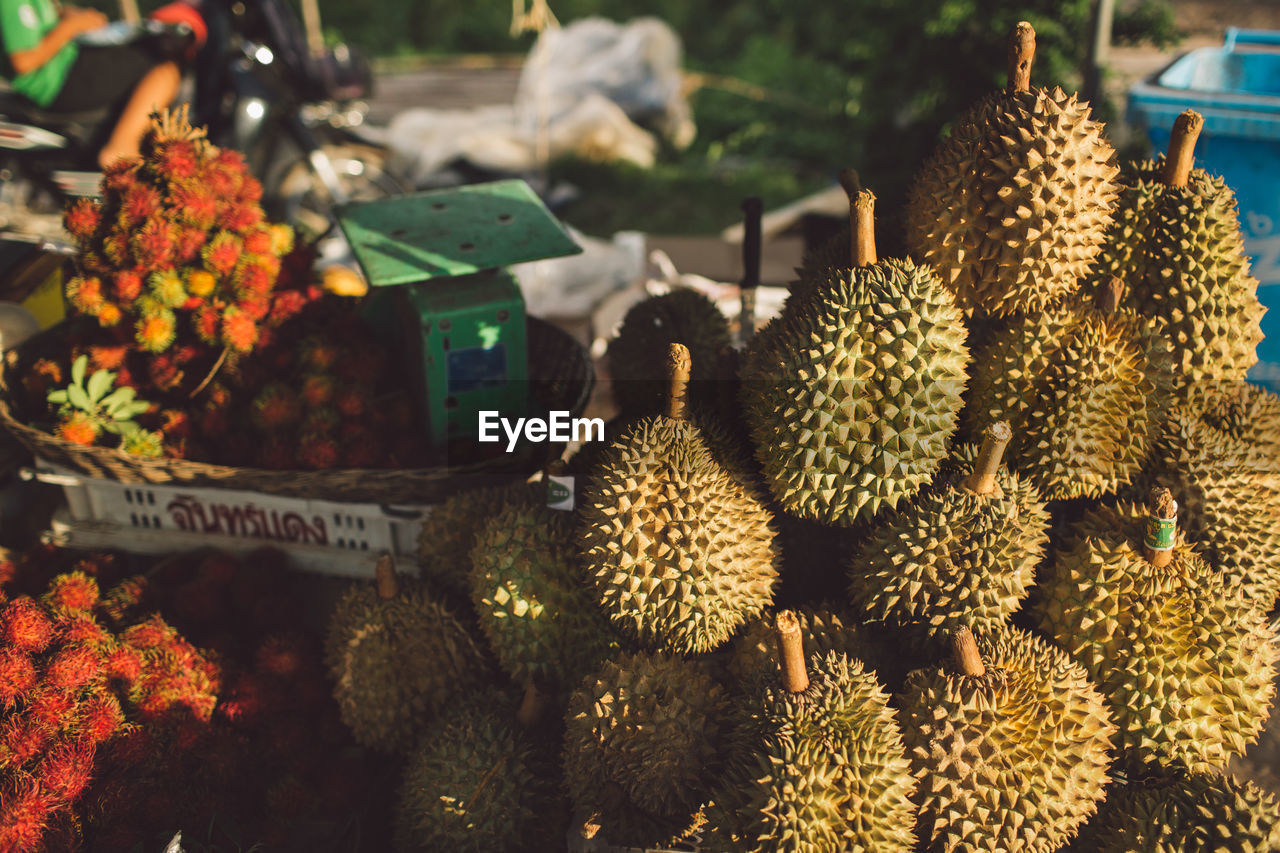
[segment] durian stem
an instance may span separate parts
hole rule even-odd
[[[395,598],[399,590],[398,580],[396,575],[394,557],[388,552],[383,552],[377,559],[375,570],[375,575],[378,597],[384,600]]]
[[[855,170],[845,169],[840,172],[839,180],[849,198],[850,210],[851,265],[856,268],[874,265],[877,260],[874,224],[874,194],[861,188],[859,177]]]
[[[1036,44],[1034,28],[1028,21],[1020,21],[1011,32],[1008,43],[1008,92],[1030,91],[1031,68],[1035,57]]]
[[[756,322],[756,289],[760,283],[763,204],[761,198],[752,196],[742,202],[742,210],[744,214],[744,233],[742,253],[743,269],[743,276],[740,287],[739,339],[745,343],[750,341],[754,334]]]
[[[985,674],[985,666],[983,662],[974,637],[970,629],[962,626],[951,633],[951,641],[956,663],[962,673],[968,676],[981,676]]]
[[[683,419],[686,414],[687,391],[691,370],[691,356],[687,347],[679,343],[671,343],[669,349],[667,367],[670,384],[666,415],[673,419]]]
[[[1177,117],[1173,127],[1168,154],[1162,179],[1163,183],[1170,188],[1184,187],[1188,182],[1194,159],[1194,148],[1203,126],[1203,117],[1193,110],[1188,109]]]
[[[1102,288],[1097,301],[1097,309],[1104,314],[1113,314],[1118,310],[1124,295],[1125,287],[1123,280],[1118,277],[1112,276]]]
[[[1149,515],[1144,540],[1144,556],[1151,565],[1157,568],[1165,567],[1172,563],[1177,529],[1176,522],[1178,505],[1169,488],[1155,487],[1150,492],[1147,505]]]
[[[996,476],[1002,461],[1003,455],[1013,436],[1010,425],[1005,421],[998,421],[987,428],[977,463],[973,471],[963,484],[966,489],[978,495],[991,495],[999,492]]]
[[[527,686],[517,713],[517,723],[526,728],[531,728],[539,722],[546,708],[547,696],[540,690],[535,682],[531,680]]]
[[[775,624],[779,646],[784,686],[790,693],[798,693],[808,689],[809,683],[804,655],[803,640],[799,622],[791,611],[783,611],[777,614]]]

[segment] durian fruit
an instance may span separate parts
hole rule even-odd
[[[1246,605],[1242,591],[1208,566],[1177,533],[1177,506],[1167,489],[1156,489],[1145,509],[1133,506],[1094,510],[1077,525],[1075,541],[1055,555],[1039,581],[1035,614],[1043,631],[1083,666],[1107,699],[1119,727],[1116,743],[1126,765],[1179,761],[1194,769],[1219,765],[1257,739],[1272,704],[1278,650],[1275,635],[1260,612]]]
[[[690,389],[691,399],[697,404],[715,401],[718,354],[731,343],[728,320],[711,299],[699,291],[682,287],[643,301],[632,307],[625,316],[616,337],[609,345],[607,357],[615,402],[625,417],[644,417],[657,414],[665,403],[666,384],[660,379],[670,344],[681,343],[689,349],[693,363]]]
[[[566,788],[574,805],[586,819],[581,831],[588,839],[599,834],[615,845],[641,846],[666,844],[685,835],[700,822],[710,780],[716,776],[724,715],[728,712],[728,695],[710,676],[707,663],[661,654],[621,654],[583,682],[570,698],[565,721],[564,759]]]
[[[1082,837],[1071,849],[1086,853],[1186,853],[1190,851],[1216,851],[1220,853],[1275,853],[1280,850],[1280,806],[1275,797],[1251,782],[1215,772],[1189,772],[1175,769],[1113,789]]]
[[[929,482],[946,453],[961,408],[969,356],[959,310],[929,269],[907,260],[876,260],[872,193],[858,191],[852,174],[841,175],[851,196],[851,265],[796,284],[781,314],[755,336],[743,358],[741,390],[743,412],[767,483],[777,501],[790,515],[846,527],[898,504]]]
[[[1250,599],[1267,612],[1280,594],[1280,398],[1256,386],[1242,382],[1208,383],[1183,395],[1167,419],[1141,480],[1142,484],[1161,483],[1168,486],[1181,507],[1187,533],[1203,550],[1203,556],[1232,580],[1248,589]]]
[[[547,507],[545,503],[512,504],[483,524],[472,552],[471,597],[481,627],[502,669],[518,684],[533,682],[555,688],[576,686],[586,674],[595,670],[617,647],[616,637],[583,572],[574,543],[574,515]]]
[[[1129,484],[1139,473],[1161,426],[1171,397],[1172,359],[1159,322],[1118,308],[1123,284],[1112,278],[1092,304],[1084,295],[1030,316],[1010,318],[994,327],[985,343],[975,351],[972,386],[961,429],[970,436],[994,421],[1007,420],[1017,435],[1009,451],[1019,473],[1029,478],[1048,500],[1102,496]]]
[[[1118,191],[1115,151],[1103,136],[1103,124],[1092,120],[1088,104],[1056,87],[1051,90],[1030,86],[1030,71],[1035,49],[1035,30],[1023,20],[1010,35],[1008,87],[987,97],[954,123],[952,131],[922,168],[910,191],[906,211],[908,246],[917,259],[933,266],[939,278],[955,293],[957,302],[965,311],[994,316],[1038,312],[1078,291],[1081,278],[1089,273],[1101,248]]]
[[[759,853],[825,853],[829,851],[908,852],[914,849],[912,797],[916,786],[888,695],[858,659],[836,651],[805,656],[800,623],[786,610],[776,618],[782,672],[761,671],[752,690],[736,712],[723,777],[707,814],[713,849]]]
[[[999,853],[1054,851],[1064,845],[1096,810],[1105,793],[1111,756],[1110,739],[1116,730],[1100,693],[1090,684],[1083,668],[1040,638],[1016,628],[998,628],[978,639],[965,627],[953,633],[954,663],[911,673],[899,702],[904,737],[920,787],[918,832],[927,851],[989,851]]]
[[[1129,285],[1129,304],[1143,314],[1164,318],[1174,347],[1179,385],[1189,388],[1209,382],[1241,380],[1257,361],[1256,347],[1263,337],[1259,322],[1266,311],[1257,298],[1258,281],[1249,273],[1249,261],[1244,251],[1235,195],[1221,178],[1192,167],[1194,146],[1204,118],[1188,109],[1174,124],[1168,157],[1128,164],[1119,178],[1122,187],[1113,224],[1097,266],[1100,274],[1119,276]]]
[[[1048,540],[1049,513],[1034,487],[1026,479],[999,467],[1004,451],[1013,435],[1008,423],[1000,421],[989,428],[980,451],[971,445],[961,449],[955,462],[917,500],[892,514],[874,529],[849,566],[850,594],[854,611],[869,620],[904,630],[918,639],[945,640],[953,629],[967,624],[979,632],[1005,623],[1027,595]]]
[[[861,661],[870,672],[891,665],[898,650],[890,648],[886,639],[867,627],[856,625],[843,614],[826,606],[796,608],[788,611],[798,624],[806,654],[824,656],[829,652],[837,652]],[[729,674],[740,688],[746,688],[759,678],[781,674],[781,662],[778,656],[775,614],[767,613],[748,622],[733,640],[726,666]]]
[[[399,793],[394,818],[395,849],[401,853],[436,853],[440,851],[499,853],[556,849],[555,820],[549,818],[561,812],[553,760],[544,755],[528,732],[520,726],[505,695],[488,689],[459,704],[446,714],[410,754]]]
[[[418,556],[421,576],[429,582],[464,598],[470,595],[469,573],[471,565],[471,552],[475,544],[477,533],[485,522],[511,504],[532,505],[540,495],[538,486],[522,482],[496,486],[488,486],[456,493],[430,509],[421,526],[418,539]]]
[[[448,608],[436,600],[420,582],[400,583],[389,554],[378,559],[376,585],[354,583],[340,599],[329,621],[324,653],[342,718],[362,745],[389,752],[408,748],[441,710],[484,683],[489,673],[478,645]]]
[[[770,604],[778,575],[774,531],[768,512],[742,484],[716,462],[696,426],[685,419],[685,393],[689,375],[689,352],[680,344],[672,344],[670,355],[671,390],[666,414],[639,421],[612,445],[588,485],[581,513],[581,540],[588,576],[594,581],[599,601],[614,624],[648,648],[683,654],[707,652],[725,643],[739,627]]]

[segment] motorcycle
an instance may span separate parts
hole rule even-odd
[[[159,56],[183,56],[190,61],[184,85],[194,123],[205,126],[213,143],[241,151],[263,185],[263,203],[270,217],[293,224],[305,239],[318,240],[333,230],[332,207],[337,204],[405,192],[407,185],[386,168],[387,152],[359,136],[373,82],[369,67],[354,49],[338,46],[317,55],[308,50],[300,21],[285,0],[197,0],[168,7],[169,12],[135,26],[115,24],[89,35],[101,44],[141,38]],[[100,175],[96,169],[96,153],[116,120],[106,109],[80,114],[51,113],[39,110],[11,92],[0,92],[0,232],[56,244],[61,240],[61,209],[74,197],[97,195]],[[197,30],[205,36],[199,50],[193,50]]]

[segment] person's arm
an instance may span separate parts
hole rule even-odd
[[[49,61],[69,42],[78,35],[101,27],[107,24],[108,20],[104,14],[96,10],[88,9],[66,9],[58,23],[43,36],[37,44],[27,49],[9,52],[10,63],[17,74],[24,74],[39,68]]]

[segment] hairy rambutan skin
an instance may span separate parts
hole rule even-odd
[[[71,572],[56,577],[51,583],[47,596],[49,603],[60,609],[73,612],[88,612],[97,604],[100,594],[97,581],[80,572]]]
[[[26,597],[20,597],[8,602],[0,612],[0,640],[16,649],[37,653],[44,651],[53,639],[53,624],[43,608],[34,600]]]
[[[36,682],[36,669],[30,657],[16,648],[7,648],[0,651],[0,707],[9,708],[27,695]]]
[[[82,687],[99,675],[101,666],[101,656],[91,648],[85,645],[76,644],[63,647],[55,654],[45,668],[43,675],[46,680],[56,687],[67,690],[72,690]]]
[[[95,444],[100,433],[100,428],[88,415],[76,411],[58,423],[54,433],[65,442],[86,446],[91,446]]]
[[[54,796],[32,781],[15,791],[0,790],[0,850],[11,851],[33,851],[38,848],[49,818],[57,804]]]

